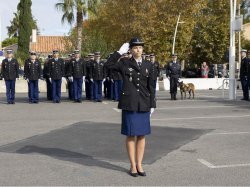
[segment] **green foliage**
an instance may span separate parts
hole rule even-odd
[[[240,3],[241,7],[240,5],[241,10],[241,14],[242,14],[244,19],[243,21],[244,25],[245,23],[249,23],[250,21],[250,15],[247,15],[247,10],[250,6],[250,1],[248,0],[241,0]]]
[[[224,55],[227,50],[229,46],[229,36],[230,4],[225,0],[218,0],[216,1],[208,1],[206,6],[196,18],[197,20],[196,27],[194,30],[193,37],[191,42],[192,50],[190,57],[192,63],[201,63],[205,61],[209,63],[224,63],[225,61]]]
[[[10,21],[10,26],[7,26],[7,29],[9,38],[14,37],[18,37],[19,27],[20,27],[19,23],[20,17],[20,10],[17,10],[17,13],[13,13],[14,15],[14,17],[12,21]],[[36,29],[38,34],[39,34],[39,29],[37,25],[37,21],[32,17],[32,29]]]
[[[5,47],[11,45],[19,43],[18,42],[18,38],[14,37],[12,38],[8,38],[3,41],[2,42],[2,47]]]
[[[30,37],[32,33],[32,24],[33,18],[32,20],[31,5],[32,4],[31,0],[21,0],[18,6],[18,11],[20,11],[19,28],[18,43],[18,47],[17,56],[23,61],[28,58],[29,54],[29,49]]]
[[[83,41],[82,44],[82,50],[81,52],[82,56],[86,56],[87,54],[99,51],[101,52],[103,57],[106,57],[110,52],[110,47],[109,49],[108,44],[104,39],[102,33],[97,30],[96,29],[91,27],[86,24],[83,25],[85,25],[84,28],[82,35],[84,43]],[[70,31],[69,36],[70,37],[65,38],[65,42],[64,44],[66,48],[66,50],[68,54],[72,53],[77,47],[77,31],[75,27],[74,29]]]
[[[186,49],[191,39],[193,30],[195,23],[193,15],[197,14],[204,5],[203,0],[186,0],[185,2],[181,0],[170,0],[149,1],[139,0],[135,1],[131,0],[118,0],[114,1],[110,0],[106,0],[97,7],[97,14],[94,20],[89,21],[90,27],[94,28],[99,31],[106,42],[107,46],[110,51],[117,50],[123,42],[128,42],[133,37],[141,37],[146,42],[145,49],[147,53],[153,52],[157,54],[157,59],[164,63],[170,57],[171,53],[174,32],[177,19],[179,13],[182,13],[181,21],[185,21],[186,24],[180,25],[177,35],[176,48],[176,52],[184,57],[186,53]]]

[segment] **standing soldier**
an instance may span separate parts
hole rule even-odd
[[[104,68],[104,62],[100,60],[101,58],[100,52],[95,52],[95,60],[93,61],[92,68],[92,73],[91,78],[93,79],[94,83],[94,100],[97,102],[102,102],[102,87],[103,81],[105,81],[106,74]]]
[[[155,56],[152,52],[152,54],[150,54],[150,60],[152,64],[153,64],[152,69],[154,84],[154,89],[156,93],[156,88],[157,80],[160,74],[160,67],[159,62],[155,61]]]
[[[145,55],[145,59],[146,61],[150,61],[150,55]]]
[[[61,89],[62,77],[64,76],[65,72],[65,67],[63,59],[59,58],[59,52],[58,50],[54,50],[53,53],[53,57],[49,62],[49,76],[50,80],[52,83],[52,97],[53,103],[60,103],[61,101]]]
[[[86,71],[85,80],[85,85],[86,99],[91,100],[93,100],[93,79],[91,79],[91,67],[93,63],[94,59],[94,55],[95,54],[92,53],[88,54],[88,59],[86,63],[85,64]]]
[[[49,66],[49,61],[52,57],[52,55],[48,55],[48,57],[45,62],[44,65],[43,74],[43,78],[44,78],[46,82],[47,92],[47,100],[51,101],[52,99],[52,83],[50,82],[48,68],[49,68],[48,64]]]
[[[104,66],[106,74],[106,79],[105,83],[107,84],[107,90],[104,89],[104,94],[105,94],[107,98],[112,100],[114,96],[113,95],[113,89],[114,83],[112,79],[112,70],[108,68],[105,66]],[[108,57],[106,58],[108,59],[113,53],[110,53]],[[105,87],[105,84],[104,85]]]
[[[27,81],[28,82],[29,94],[29,102],[32,103],[38,103],[39,101],[38,79],[42,79],[42,72],[41,63],[36,57],[36,53],[34,52],[30,52],[30,58],[25,61],[24,72],[24,77]]]
[[[122,76],[120,72],[118,71],[117,71],[110,69],[112,70],[111,73],[112,71],[111,76],[112,74],[111,78],[112,76],[111,80],[113,84],[113,98],[111,98],[115,101],[119,101],[120,99],[120,95],[122,88],[123,83],[122,78]],[[125,58],[128,59],[128,57],[127,53],[125,54],[124,54],[120,60],[125,59]]]
[[[240,100],[249,100],[249,80],[250,76],[248,76],[250,73],[250,68],[248,66],[249,60],[246,55],[247,51],[248,50],[242,49],[241,52],[241,61],[240,74],[241,86],[242,84],[243,98]]]
[[[71,101],[72,100],[74,99],[73,86],[73,79],[71,77],[70,67],[71,65],[71,61],[73,57],[73,54],[68,54],[68,59],[65,60],[65,75],[67,83],[68,91],[68,97]]]
[[[177,92],[177,87],[178,81],[181,76],[181,66],[179,62],[177,62],[177,54],[172,54],[172,61],[167,64],[166,67],[166,76],[170,78],[169,81],[170,79],[170,88],[171,100],[177,100],[176,96]]]
[[[110,75],[107,68],[105,66],[104,68],[104,72],[106,72],[106,76],[104,77],[103,86],[104,86],[103,90],[104,94],[104,98],[108,99],[111,98],[111,94],[110,89],[111,91],[111,86]]]
[[[5,81],[6,87],[6,91],[7,103],[10,104],[15,104],[15,86],[16,78],[19,78],[18,72],[19,70],[19,65],[16,59],[13,58],[13,54],[11,49],[8,49],[6,50],[7,54],[7,58],[6,58],[2,61],[1,68],[1,79],[2,77]]]
[[[85,78],[85,65],[84,61],[80,56],[80,52],[79,50],[75,50],[74,55],[75,53],[75,58],[70,61],[70,67],[71,77],[69,78],[73,79],[74,93],[74,98],[75,102],[81,103],[82,101],[82,87],[83,81]]]

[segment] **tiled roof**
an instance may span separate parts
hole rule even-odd
[[[30,51],[36,51],[38,53],[50,53],[55,49],[59,50],[60,52],[64,52],[66,50],[65,47],[65,36],[37,36],[37,42],[33,43],[30,44]]]

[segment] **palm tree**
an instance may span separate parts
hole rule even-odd
[[[10,26],[7,26],[7,30],[9,38],[14,37],[18,37],[19,26],[20,12],[21,11],[17,10],[17,13],[13,13],[14,15],[14,17],[12,21],[10,21]],[[40,32],[39,29],[37,25],[37,19],[36,21],[32,15],[32,28],[37,30],[37,34],[41,33]]]
[[[64,24],[66,20],[69,24],[73,24],[74,20],[75,22],[75,17],[74,12],[76,9],[76,18],[77,36],[78,39],[77,44],[77,49],[80,50],[81,50],[82,37],[83,21],[83,17],[86,16],[87,12],[86,0],[59,0],[62,1],[58,3],[54,6],[58,9],[57,10],[64,12],[61,20]]]
[[[7,26],[8,34],[9,38],[13,37],[17,37],[18,36],[19,20],[19,14],[17,13],[13,13],[14,15],[14,17],[12,21],[10,23],[12,24],[9,26]]]

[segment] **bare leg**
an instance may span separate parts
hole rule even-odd
[[[139,136],[137,137],[136,150],[136,154],[137,168],[139,172],[143,172],[142,163],[143,158],[144,154],[145,146],[145,136]]]
[[[127,136],[126,143],[127,150],[130,161],[131,167],[131,172],[133,173],[137,173],[136,167],[135,154],[135,144],[136,144],[135,142],[136,140],[134,136]]]

